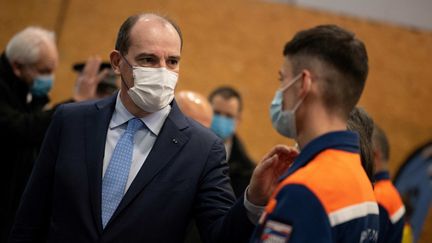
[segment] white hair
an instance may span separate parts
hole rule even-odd
[[[10,62],[14,61],[18,62],[22,64],[32,64],[38,61],[42,44],[51,42],[51,43],[55,44],[55,33],[51,31],[44,29],[40,27],[30,26],[21,31],[14,35],[8,43],[5,52],[6,56]]]

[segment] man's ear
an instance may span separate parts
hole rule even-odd
[[[117,50],[113,50],[110,54],[110,62],[113,70],[116,75],[120,75],[121,74],[120,69],[121,54]]]
[[[302,83],[300,91],[300,97],[304,98],[310,91],[312,87],[312,75],[310,71],[306,69],[305,69],[303,70],[302,71]]]
[[[15,75],[16,76],[21,78],[22,76],[22,67],[23,65],[19,63],[15,62],[17,61],[12,61],[11,65],[12,69],[12,70]]]

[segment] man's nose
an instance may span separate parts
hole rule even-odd
[[[167,68],[167,64],[165,58],[161,58],[160,60],[159,58],[158,67],[161,68],[162,67]]]

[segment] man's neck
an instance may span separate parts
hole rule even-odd
[[[305,145],[314,139],[324,134],[336,131],[346,130],[347,128],[346,123],[343,119],[336,116],[333,116],[325,112],[313,112],[311,116],[305,118],[305,121],[299,121],[300,125],[298,127],[298,134],[297,141],[300,148],[303,149]]]
[[[120,98],[122,102],[125,107],[130,113],[136,117],[141,118],[146,116],[151,113],[144,111],[135,104],[131,99],[127,93],[126,90],[121,89],[120,92]]]

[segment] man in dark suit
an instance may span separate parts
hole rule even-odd
[[[19,209],[10,242],[183,242],[187,225],[192,218],[196,219],[201,236],[205,242],[244,242],[248,240],[262,208],[256,207],[266,203],[277,183],[277,178],[289,163],[266,162],[257,167],[251,180],[251,184],[244,197],[236,201],[229,183],[224,147],[222,141],[205,128],[182,114],[173,99],[178,74],[182,41],[180,29],[171,21],[155,14],[140,14],[128,18],[120,28],[115,49],[110,55],[112,67],[123,81],[119,94],[104,100],[60,106],[54,116]]]

